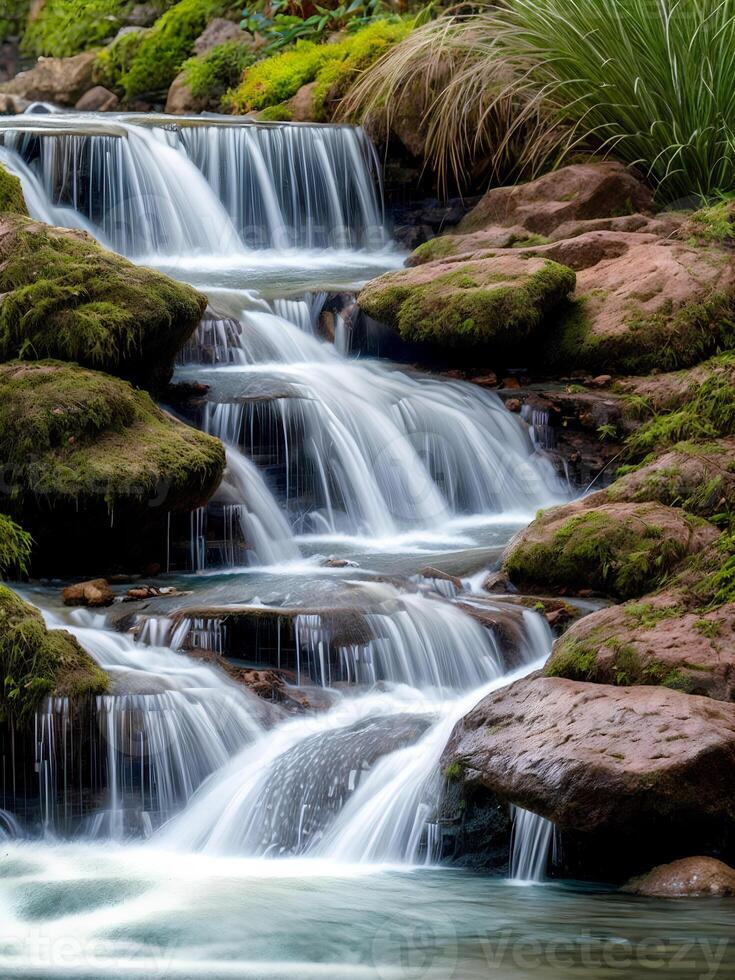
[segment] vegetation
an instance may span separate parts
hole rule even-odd
[[[9,38],[18,37],[22,34],[25,28],[25,24],[30,6],[30,0],[4,0],[2,11],[0,11],[0,43]]]
[[[196,327],[206,304],[205,298],[189,287],[109,253],[84,234],[51,229],[27,219],[4,217],[5,231],[0,244],[0,293],[5,294],[0,309],[0,359],[57,357],[113,372],[154,388],[169,379],[175,354]]]
[[[358,30],[386,13],[387,5],[381,0],[352,0],[349,4],[343,3],[332,7],[318,6],[315,13],[304,18],[296,14],[293,0],[258,0],[244,11],[242,26],[265,39],[268,54],[289,46],[300,40],[319,41],[336,32],[348,30]]]
[[[41,613],[5,586],[0,586],[0,674],[3,680],[0,689],[0,722],[9,720],[21,725],[28,723],[44,699],[52,694],[63,697],[78,698],[106,693],[109,685],[107,676],[69,633],[57,630],[47,631]]]
[[[256,55],[246,46],[236,40],[221,43],[202,56],[192,58],[185,62],[183,68],[188,86],[195,98],[204,99],[212,105],[218,106],[224,94],[239,83],[245,70],[255,61]]]
[[[445,177],[451,173],[461,184],[462,174],[485,155],[491,155],[496,176],[505,177],[520,170],[533,171],[582,147],[600,149],[643,168],[664,202],[731,189],[735,184],[735,19],[731,5],[720,0],[659,0],[617,0],[612,4],[594,0],[508,0],[485,13],[441,18],[420,28],[388,54],[356,85],[347,110],[362,117],[378,111],[395,112],[407,90],[417,86],[424,97],[428,160]]]
[[[26,532],[7,515],[0,514],[0,575],[12,574],[16,576],[27,572],[32,548],[32,537]]]
[[[71,56],[101,44],[112,38],[124,23],[126,15],[132,6],[132,2],[121,3],[117,0],[45,0],[38,13],[29,23],[23,38],[23,48],[30,54],[61,57]]]
[[[27,209],[20,181],[18,178],[11,174],[0,165],[0,212],[9,212],[23,215],[27,215]]]

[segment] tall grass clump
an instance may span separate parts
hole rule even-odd
[[[731,0],[504,0],[503,4],[473,16],[442,18],[419,29],[365,74],[353,91],[348,110],[363,116],[400,99],[408,84],[424,71],[431,89],[425,110],[428,159],[443,173],[458,175],[487,153],[498,171],[510,158],[520,168],[533,171],[553,159],[581,149],[607,153],[641,169],[657,189],[662,203],[735,188],[735,3]],[[419,57],[420,65],[410,65],[411,50]]]

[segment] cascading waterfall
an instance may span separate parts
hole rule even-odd
[[[181,119],[172,124],[170,117],[76,116],[73,124],[67,114],[18,116],[0,123],[0,139],[7,161],[23,182],[33,217],[89,228],[106,246],[132,257],[231,256],[258,248],[377,248],[387,245],[375,182],[376,169],[374,151],[362,131],[353,127],[275,126],[228,120],[228,125]],[[42,187],[47,201],[37,192]]]
[[[510,878],[518,882],[536,882],[544,879],[554,832],[554,826],[552,822],[530,811],[514,806],[512,810],[513,826],[511,845]]]

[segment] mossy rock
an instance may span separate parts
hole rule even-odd
[[[21,215],[28,215],[27,208],[20,181],[16,176],[11,174],[4,168],[0,164],[0,212],[9,212]]]
[[[0,223],[0,359],[55,357],[113,373],[154,390],[166,383],[172,374],[174,357],[196,327],[206,306],[206,298],[195,290],[148,269],[136,265],[102,248],[86,233],[50,227],[30,219],[3,214]]]
[[[189,511],[204,505],[219,484],[226,460],[221,442],[173,419],[155,405],[148,394],[119,379],[58,361],[15,362],[0,365],[0,446],[9,494],[7,510],[34,538],[33,572],[67,573],[137,567],[147,559],[165,563],[165,534],[169,513]]]
[[[596,507],[587,499],[543,512],[512,542],[504,562],[504,570],[515,584],[525,589],[590,590],[622,599],[639,596],[653,589],[687,556],[702,549],[718,536],[717,530],[706,522],[686,515],[680,510],[655,504],[603,503]]]
[[[109,678],[70,633],[59,630],[47,630],[40,612],[7,587],[0,584],[0,672],[4,681],[0,690],[0,722],[9,721],[22,726],[30,722],[34,713],[47,697],[52,696],[79,699],[105,693],[109,687]]]
[[[388,274],[367,284],[358,296],[360,307],[368,316],[397,330],[405,341],[419,341],[446,346],[473,349],[491,346],[493,351],[521,351],[530,337],[535,336],[544,320],[574,289],[575,275],[571,269],[547,260],[508,253],[497,257],[459,263],[439,261]]]
[[[662,686],[687,693],[727,701],[735,700],[735,606],[731,604],[709,612],[700,612],[688,606],[690,597],[677,591],[667,591],[657,595],[646,596],[642,600],[598,611],[574,624],[555,644],[552,655],[545,668],[545,675],[618,686],[647,685]]]

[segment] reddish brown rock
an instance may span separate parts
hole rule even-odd
[[[623,213],[631,213],[649,210],[652,204],[652,193],[622,165],[614,161],[573,165],[559,169],[528,183],[490,190],[458,226],[460,234],[474,231],[494,225],[505,226],[519,225],[536,234],[548,235],[565,222],[611,217]]]
[[[98,85],[86,92],[76,103],[75,108],[79,111],[85,112],[98,111],[102,112],[109,111],[113,111],[118,107],[119,101],[118,96],[103,86]]]
[[[623,886],[622,891],[639,896],[663,898],[724,897],[735,897],[735,869],[714,858],[705,856],[699,856],[681,859],[668,864],[656,867],[646,874],[633,879]]]
[[[292,122],[313,122],[316,118],[313,100],[314,90],[316,86],[316,82],[312,82],[300,87],[296,93],[289,101],[288,105],[290,109]]]
[[[94,51],[89,51],[67,58],[40,58],[34,67],[17,75],[14,79],[2,86],[3,92],[31,101],[48,101],[64,106],[74,106],[81,96],[94,86],[94,69],[98,54]]]
[[[613,832],[663,820],[684,827],[691,818],[730,821],[735,810],[735,705],[687,695],[661,687],[617,687],[535,676],[518,682],[483,699],[455,728],[442,760],[442,767],[458,766],[467,783],[478,783],[507,800],[552,820],[560,829]]]
[[[710,612],[687,611],[683,606],[686,596],[675,592],[665,592],[636,602],[597,611],[577,622],[556,642],[553,653],[545,669],[546,675],[613,685],[661,685],[688,693],[726,701],[735,701],[735,604],[726,604]]]
[[[70,606],[104,607],[111,605],[114,599],[114,595],[106,579],[100,578],[68,586],[63,591],[62,595],[64,604]]]

